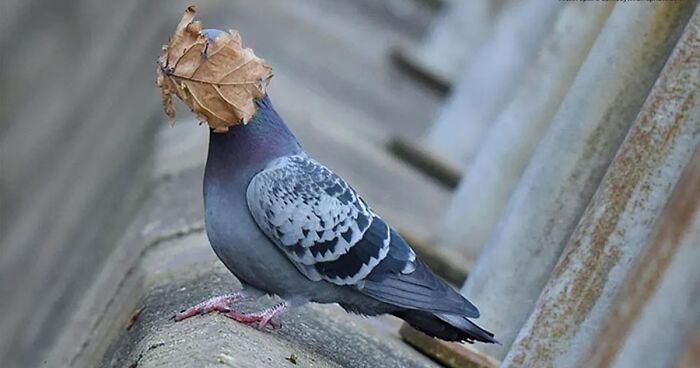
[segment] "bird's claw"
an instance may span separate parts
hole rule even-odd
[[[235,293],[233,294],[229,294],[212,298],[202,302],[190,308],[184,310],[174,316],[175,321],[181,321],[196,315],[205,314],[214,311],[224,312],[225,313],[230,312],[231,308],[231,305],[245,298],[241,293]]]
[[[278,318],[285,312],[288,307],[288,303],[284,302],[260,312],[246,314],[233,311],[228,311],[225,315],[229,318],[239,322],[248,324],[257,323],[256,327],[260,330],[264,330],[268,325],[274,330],[281,328],[281,323]]]
[[[260,330],[264,330],[268,325],[274,330],[281,328],[281,323],[275,319],[267,317],[262,313],[258,313],[244,314],[233,311],[230,311],[224,315],[228,316],[227,317],[236,321],[242,323],[253,325]]]
[[[263,330],[268,326],[270,326],[273,330],[277,330],[281,328],[282,326],[281,322],[279,320],[272,318],[263,318],[257,325],[258,329]]]

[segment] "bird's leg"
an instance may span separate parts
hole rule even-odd
[[[258,327],[262,329],[269,325],[274,329],[280,328],[281,324],[279,320],[279,317],[286,312],[290,305],[288,301],[284,301],[260,312],[252,313],[241,313],[234,311],[230,311],[225,314],[227,317],[242,323],[253,323],[258,322]]]
[[[243,292],[238,292],[236,293],[228,294],[211,298],[200,303],[175,315],[175,321],[180,321],[199,314],[205,314],[213,311],[228,312],[231,310],[230,305],[246,299],[250,297]]]

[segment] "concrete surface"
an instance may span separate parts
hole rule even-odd
[[[432,243],[459,251],[473,264],[493,230],[535,149],[542,138],[567,91],[573,81],[613,6],[612,2],[604,4],[586,4],[582,2],[570,2],[565,4],[556,21],[552,30],[546,37],[535,61],[528,69],[513,98],[492,122],[489,131],[475,155],[434,232]]]
[[[523,78],[525,69],[531,64],[546,34],[550,31],[562,4],[558,2],[542,2],[535,0],[515,1],[498,14],[493,30],[473,53],[467,62],[450,95],[435,117],[428,133],[421,143],[434,153],[457,166],[466,168],[483,139],[493,120],[515,92],[515,88]]]
[[[616,4],[554,118],[548,131],[535,151],[494,232],[483,249],[462,290],[465,295],[482,310],[482,326],[499,331],[499,340],[503,345],[478,346],[479,350],[502,360],[531,312],[567,242],[620,146],[692,13],[696,2],[682,2],[632,3]],[[503,302],[502,295],[508,295],[508,303]],[[611,55],[616,55],[615,63],[611,65]],[[639,37],[626,37],[633,32]]]
[[[404,323],[400,330],[400,334],[403,339],[418,350],[433,358],[445,366],[451,368],[497,368],[501,363],[489,356],[479,352],[470,346],[454,342],[447,342],[431,338],[407,324]]]
[[[428,80],[433,80],[432,84],[436,85],[439,90],[447,90],[451,86],[451,82],[459,77],[462,70],[471,53],[483,40],[489,32],[493,17],[503,5],[501,1],[477,0],[475,1],[456,1],[447,3],[436,16],[422,41],[416,44],[401,46],[395,51],[397,66],[405,65],[410,70]]]
[[[5,86],[0,93],[2,122],[0,128],[0,293],[4,296],[0,300],[0,359],[5,367],[34,366],[46,351],[92,280],[85,276],[99,271],[148,189],[152,159],[149,144],[154,135],[160,100],[149,87],[140,88],[135,81],[152,80],[153,64],[142,62],[142,56],[158,49],[163,29],[157,19],[149,24],[145,13],[152,5],[129,0],[117,3],[108,2],[90,3],[103,10],[85,18],[72,6],[63,3],[31,1],[7,5],[16,7],[7,11],[11,18],[1,26],[16,24],[18,28],[7,29],[0,42],[3,51],[0,79]]]
[[[596,366],[609,366],[627,368],[639,367],[660,368],[685,364],[689,366],[700,366],[700,351],[694,338],[697,333],[697,322],[700,317],[700,227],[700,151],[697,150],[692,161],[686,168],[674,191],[673,195],[658,223],[655,234],[627,278],[614,302],[610,306],[603,327],[598,333],[596,346],[579,361]],[[683,355],[695,348],[695,357]]]
[[[569,240],[563,253],[539,297],[533,311],[519,333],[504,362],[504,367],[534,366],[577,367],[582,363],[581,356],[600,340],[596,338],[611,308],[612,299],[629,273],[633,260],[639,259],[651,236],[653,228],[669,198],[673,189],[700,141],[700,104],[695,97],[700,85],[700,11],[695,11],[645,102]],[[697,197],[683,196],[686,203],[696,203]],[[661,349],[657,354],[661,355],[671,349]]]

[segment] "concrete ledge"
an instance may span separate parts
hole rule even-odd
[[[399,71],[410,77],[419,83],[429,88],[441,96],[445,96],[449,93],[452,86],[452,81],[443,76],[441,76],[422,66],[411,53],[407,47],[400,46],[393,49],[389,52],[389,58]]]
[[[449,188],[456,188],[462,176],[462,170],[443,159],[437,156],[418,143],[404,139],[400,137],[396,137],[391,139],[387,147],[389,151],[399,158],[438,182],[443,185]]]
[[[400,330],[401,337],[417,349],[430,356],[446,366],[452,368],[497,368],[500,364],[498,361],[471,348],[468,345],[438,340],[430,337],[404,323]]]
[[[446,3],[445,5],[446,0],[415,0],[416,3],[429,7],[436,10],[440,10],[447,6]]]
[[[131,225],[127,229],[99,273],[90,276],[93,281],[65,322],[65,326],[48,355],[49,366],[94,367],[104,354],[109,345],[115,340],[137,306],[143,291],[145,276],[140,267],[140,260],[151,248],[156,247],[161,243],[202,230],[202,205],[198,190],[191,190],[201,184],[201,168],[195,168],[176,175],[169,175],[161,179],[143,202],[140,210],[133,216]]]

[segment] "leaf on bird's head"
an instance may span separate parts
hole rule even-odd
[[[196,6],[188,6],[168,45],[163,45],[163,55],[158,59],[157,83],[161,90],[164,109],[170,125],[174,122],[175,112],[172,102],[172,94],[178,96],[197,116],[200,120],[205,122],[216,132],[226,132],[230,126],[248,122],[254,115],[256,111],[254,99],[264,97],[266,88],[272,75],[272,69],[249,48],[243,48],[241,38],[237,31],[202,31],[201,23],[195,20]]]

